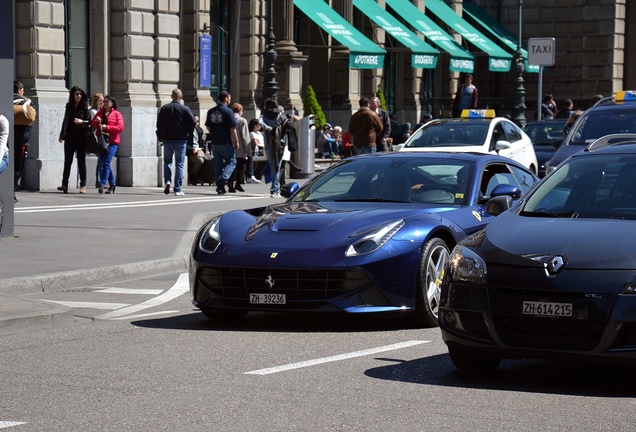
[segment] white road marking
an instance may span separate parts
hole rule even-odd
[[[180,311],[174,310],[168,310],[166,311],[162,311],[147,313],[143,314],[129,315],[122,317],[117,318],[113,318],[113,320],[133,319],[144,318],[152,316],[177,313]]]
[[[178,199],[180,198],[159,200],[116,203],[101,203],[79,204],[59,206],[44,206],[16,208],[14,213],[28,213],[55,212],[84,210],[97,210],[123,208],[142,207],[189,204],[196,203],[210,202],[222,200],[243,200],[253,198],[262,198],[266,195],[255,195],[238,195],[230,197],[196,197],[184,199]]]
[[[103,310],[115,310],[130,306],[130,304],[120,303],[91,302],[68,301],[64,301],[44,300],[48,303],[53,303],[62,305],[67,307],[74,308],[85,308]]]
[[[182,273],[174,285],[168,290],[162,294],[139,304],[131,305],[127,305],[121,309],[116,310],[94,317],[97,319],[107,320],[108,319],[117,319],[127,315],[131,315],[148,308],[155,307],[172,300],[189,291],[189,286],[188,273]]]
[[[246,372],[243,374],[262,375],[266,375],[300,368],[317,365],[325,363],[343,360],[370,355],[378,353],[406,348],[430,342],[431,341],[422,341],[414,340],[380,347],[344,354],[301,362],[285,365]]]
[[[164,291],[160,289],[138,289],[128,288],[106,287],[104,288],[100,288],[94,291],[99,293],[116,294],[129,294],[152,295],[156,295],[160,294]]]
[[[19,425],[26,424],[25,422],[14,422],[4,421],[0,421],[0,429]]]

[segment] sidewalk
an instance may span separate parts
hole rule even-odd
[[[196,230],[218,210],[214,199],[234,198],[235,194],[217,195],[214,186],[188,186],[183,188],[187,196],[164,195],[163,188],[117,187],[116,194],[99,196],[94,188],[81,196],[76,189],[70,189],[67,195],[57,191],[17,192],[19,203],[15,205],[14,222],[14,237],[0,239],[0,335],[18,331],[66,325],[73,322],[72,309],[24,299],[18,296],[29,294],[140,278],[156,274],[187,271],[187,254]],[[269,184],[245,184],[245,192],[235,196],[247,196],[264,200],[236,202],[236,208],[243,208],[281,201],[269,197]],[[198,213],[179,211],[184,206],[164,205],[168,200],[177,202],[187,200],[194,208],[206,210]]]

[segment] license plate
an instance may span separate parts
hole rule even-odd
[[[572,317],[572,303],[543,302],[523,301],[523,314],[542,316],[565,317]]]
[[[286,304],[286,294],[276,294],[258,293],[250,294],[250,304]]]

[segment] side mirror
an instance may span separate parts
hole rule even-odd
[[[490,199],[486,204],[486,213],[491,214],[489,215],[497,216],[512,207],[513,201],[511,197],[507,195],[499,196]]]
[[[511,147],[511,143],[508,141],[503,140],[499,140],[496,142],[495,149],[497,152],[501,150],[509,149]]]
[[[521,195],[521,191],[515,186],[508,184],[500,184],[495,186],[491,192],[491,197],[496,197],[505,195],[510,197],[514,200],[520,199]]]
[[[287,183],[280,188],[280,193],[282,197],[288,198],[295,194],[300,188],[298,184],[299,183],[293,182],[291,183]]]

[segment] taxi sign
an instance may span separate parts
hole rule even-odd
[[[490,119],[495,118],[495,109],[472,109],[470,110],[462,110],[461,114],[461,118],[477,118]]]
[[[632,101],[636,100],[636,91],[620,91],[618,92],[617,92],[615,97],[615,101]]]

